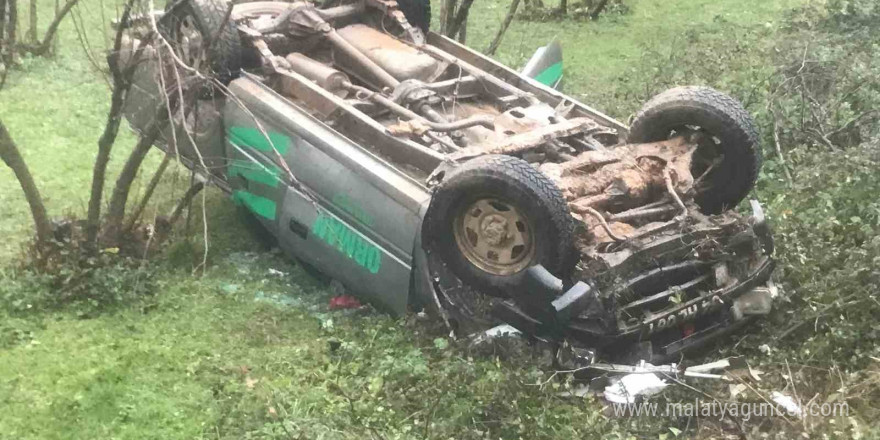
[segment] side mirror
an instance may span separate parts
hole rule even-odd
[[[543,84],[558,90],[562,89],[563,67],[562,50],[560,44],[555,40],[547,45],[537,49],[535,53],[529,60],[521,72],[522,75],[533,79]]]

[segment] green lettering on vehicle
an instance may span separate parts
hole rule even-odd
[[[373,274],[377,274],[381,266],[381,252],[378,247],[368,241],[351,228],[334,217],[321,213],[313,223],[311,229],[313,236],[323,241],[360,266]]]

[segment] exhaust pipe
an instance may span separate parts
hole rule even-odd
[[[313,81],[326,90],[341,98],[345,98],[350,90],[344,85],[351,84],[347,75],[331,67],[310,58],[300,53],[291,53],[285,59],[290,65],[290,69],[299,74]],[[296,95],[287,86],[284,91]]]

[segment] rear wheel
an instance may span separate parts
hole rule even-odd
[[[520,286],[527,268],[539,263],[560,278],[566,278],[576,261],[573,243],[574,222],[559,189],[545,176],[523,160],[508,156],[491,155],[473,159],[452,172],[435,191],[423,223],[422,239],[427,251],[435,254],[462,281],[484,292],[498,296],[509,296],[510,291]]]
[[[661,141],[688,131],[699,131],[705,133],[705,142],[701,143],[694,155],[691,171],[695,179],[706,173],[694,199],[704,212],[712,214],[718,213],[737,205],[754,186],[762,161],[762,157],[757,130],[753,119],[737,100],[712,88],[689,86],[670,89],[654,97],[640,110],[632,124],[628,140],[629,144]]]

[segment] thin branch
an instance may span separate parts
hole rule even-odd
[[[130,232],[142,214],[148,202],[152,196],[170,162],[171,156],[170,154],[166,154],[163,159],[158,168],[155,172],[144,193],[139,204],[132,215],[125,229],[126,232]]]
[[[502,39],[513,19],[520,4],[520,0],[513,0],[506,16],[499,30],[488,47],[485,52],[488,55],[494,55],[501,43]]]
[[[863,112],[849,120],[844,125],[839,128],[832,131],[825,136],[830,137],[850,129],[855,125],[868,116],[878,113],[878,109],[873,109]]]
[[[778,119],[775,112],[772,107],[772,101],[768,105],[768,109],[773,121],[773,136],[775,149],[785,174],[789,186],[791,186],[793,180],[782,150],[780,141]]]
[[[197,181],[186,191],[169,218],[169,224],[174,225],[180,218],[185,208],[191,205],[194,197],[202,191],[205,185],[204,181]]]

